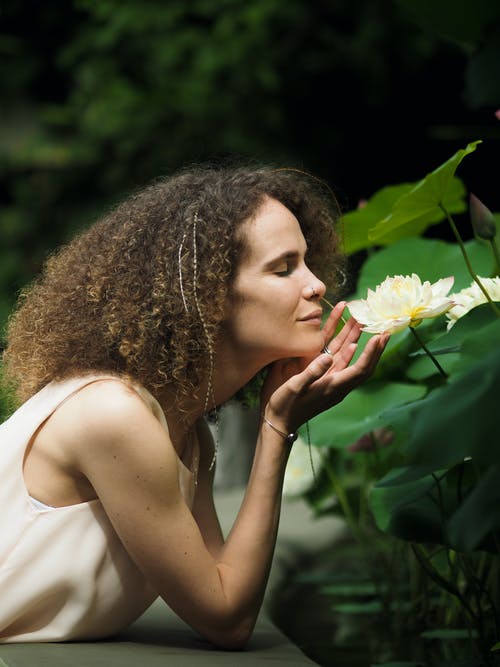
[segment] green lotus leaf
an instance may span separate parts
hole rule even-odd
[[[431,470],[450,468],[470,456],[479,465],[489,465],[500,461],[500,450],[494,446],[498,439],[498,397],[500,393],[500,349],[497,345],[471,364],[467,372],[449,380],[447,384],[432,391],[424,399],[405,406],[389,410],[379,418],[393,426],[398,434],[401,453],[409,467],[396,479],[392,479],[389,484],[418,479]]]
[[[322,413],[310,421],[310,433],[311,441],[315,446],[341,448],[355,442],[363,435],[388,423],[381,419],[381,415],[388,410],[406,403],[417,400],[425,395],[426,387],[421,385],[372,381],[360,387],[356,391],[351,393],[339,404],[327,411]]]
[[[464,158],[475,150],[480,141],[476,141],[468,144],[466,148],[458,151],[448,160],[415,185],[411,191],[403,195],[396,201],[390,214],[374,226],[369,233],[369,240],[374,241],[379,240],[396,229],[405,225],[417,224],[422,217],[436,213],[444,206],[451,212],[451,208],[455,205],[455,194],[451,187],[455,171]]]
[[[351,298],[366,298],[368,288],[373,289],[389,275],[407,275],[416,272],[422,280],[428,280],[432,283],[442,278],[453,275],[455,279],[452,291],[456,292],[470,285],[471,279],[464,262],[460,249],[457,244],[434,239],[418,238],[408,238],[381,249],[368,258],[361,269],[355,295]],[[464,244],[472,264],[479,275],[490,275],[493,268],[493,261],[489,244],[473,239]]]

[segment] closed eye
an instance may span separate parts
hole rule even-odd
[[[303,256],[300,252],[294,250],[285,252],[271,260],[264,265],[264,270],[269,271],[278,276],[285,277],[291,274],[300,262],[304,260],[305,252]]]
[[[285,277],[291,274],[294,268],[294,266],[292,262],[287,262],[286,264],[286,268],[283,269],[278,271],[275,271],[275,275],[283,277]]]

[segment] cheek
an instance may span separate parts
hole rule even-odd
[[[237,282],[235,286],[232,311],[233,315],[233,322],[252,327],[265,321],[270,328],[275,323],[290,323],[294,321],[300,301],[303,288],[299,280],[292,277],[286,278],[276,278],[271,276],[263,280],[256,276]]]
[[[274,320],[275,310],[270,304],[268,300],[251,299],[244,302],[241,305],[236,311],[234,321],[240,328],[243,326],[253,328],[257,326],[262,326],[262,322],[265,320]]]
[[[270,346],[273,340],[277,338],[279,329],[281,338],[283,326],[288,324],[288,319],[284,322],[283,308],[276,304],[275,300],[267,292],[264,298],[257,298],[255,294],[245,297],[241,294],[233,310],[228,322],[230,332],[237,341],[251,347]]]

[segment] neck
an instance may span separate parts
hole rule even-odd
[[[214,370],[211,388],[207,379],[201,384],[195,395],[179,405],[178,392],[174,386],[168,385],[158,398],[167,418],[170,434],[175,446],[181,447],[184,440],[196,422],[200,418],[208,411],[226,402],[233,396],[265,366],[272,361],[252,360],[248,356],[231,354],[227,349],[214,354]]]

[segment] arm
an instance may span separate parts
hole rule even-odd
[[[225,623],[228,634],[234,622],[238,627],[236,631],[237,638],[234,644],[222,643],[228,648],[238,648],[246,643],[253,629],[262,602],[275,544],[280,511],[282,482],[289,449],[283,448],[283,439],[266,427],[259,432],[253,466],[245,496],[237,517],[228,537],[224,543],[214,506],[212,493],[213,471],[209,471],[213,448],[213,441],[208,428],[204,422],[198,428],[201,450],[198,484],[192,512],[206,547],[212,556],[220,578],[230,616]]]
[[[283,438],[263,420],[258,435],[252,470],[242,505],[228,538],[220,551],[219,568],[236,604],[246,606],[247,632],[251,631],[261,605],[274,551],[279,520],[284,472],[290,451]],[[371,374],[386,344],[388,336],[372,337],[356,364],[350,365],[361,330],[354,320],[350,320],[339,335],[329,344],[333,356],[324,354],[307,363],[303,360],[290,360],[274,364],[263,389],[262,406],[268,419],[283,432],[289,433],[309,419],[340,401]],[[340,304],[332,313],[324,329],[326,342],[333,335],[345,305]]]
[[[64,446],[65,450],[74,452],[75,467],[87,476],[125,548],[154,588],[176,613],[207,639],[225,648],[240,648],[248,637],[237,605],[231,599],[219,569],[217,535],[204,536],[181,494],[178,483],[178,459],[167,432],[137,395],[120,382],[108,382],[87,386],[73,399],[62,406],[54,416],[72,425],[63,431],[69,440]],[[207,528],[206,517],[213,515],[210,510],[203,521],[198,512],[198,520]],[[217,524],[214,514],[212,528]]]
[[[264,423],[260,430],[252,472],[242,506],[227,540],[223,544],[212,504],[203,509],[201,501],[210,495],[211,480],[208,476],[200,480],[199,498],[192,514],[183,501],[177,482],[177,458],[168,434],[140,399],[120,383],[107,382],[89,386],[59,410],[73,427],[64,431],[71,440],[65,447],[75,453],[75,466],[89,479],[126,549],[153,586],[175,612],[201,634],[216,644],[231,649],[242,647],[250,636],[262,601],[275,543],[280,507],[282,482],[288,453],[282,438]],[[290,430],[327,404],[334,404],[369,372],[381,353],[381,345],[371,344],[353,367],[345,368],[350,360],[352,343],[346,338],[347,349],[342,343],[335,359],[323,355],[313,360],[303,371],[281,384],[279,364],[267,385],[271,390],[273,381],[279,388],[272,391],[266,410],[269,419],[283,430]],[[328,372],[334,364],[337,370]]]
[[[211,432],[205,420],[201,418],[197,425],[197,436],[199,441],[200,451],[198,474],[198,481],[192,511],[193,516],[200,530],[207,548],[214,559],[218,559],[224,543],[224,539],[215,508],[213,494],[213,486],[215,474],[215,465],[210,469],[214,454],[214,444]]]

